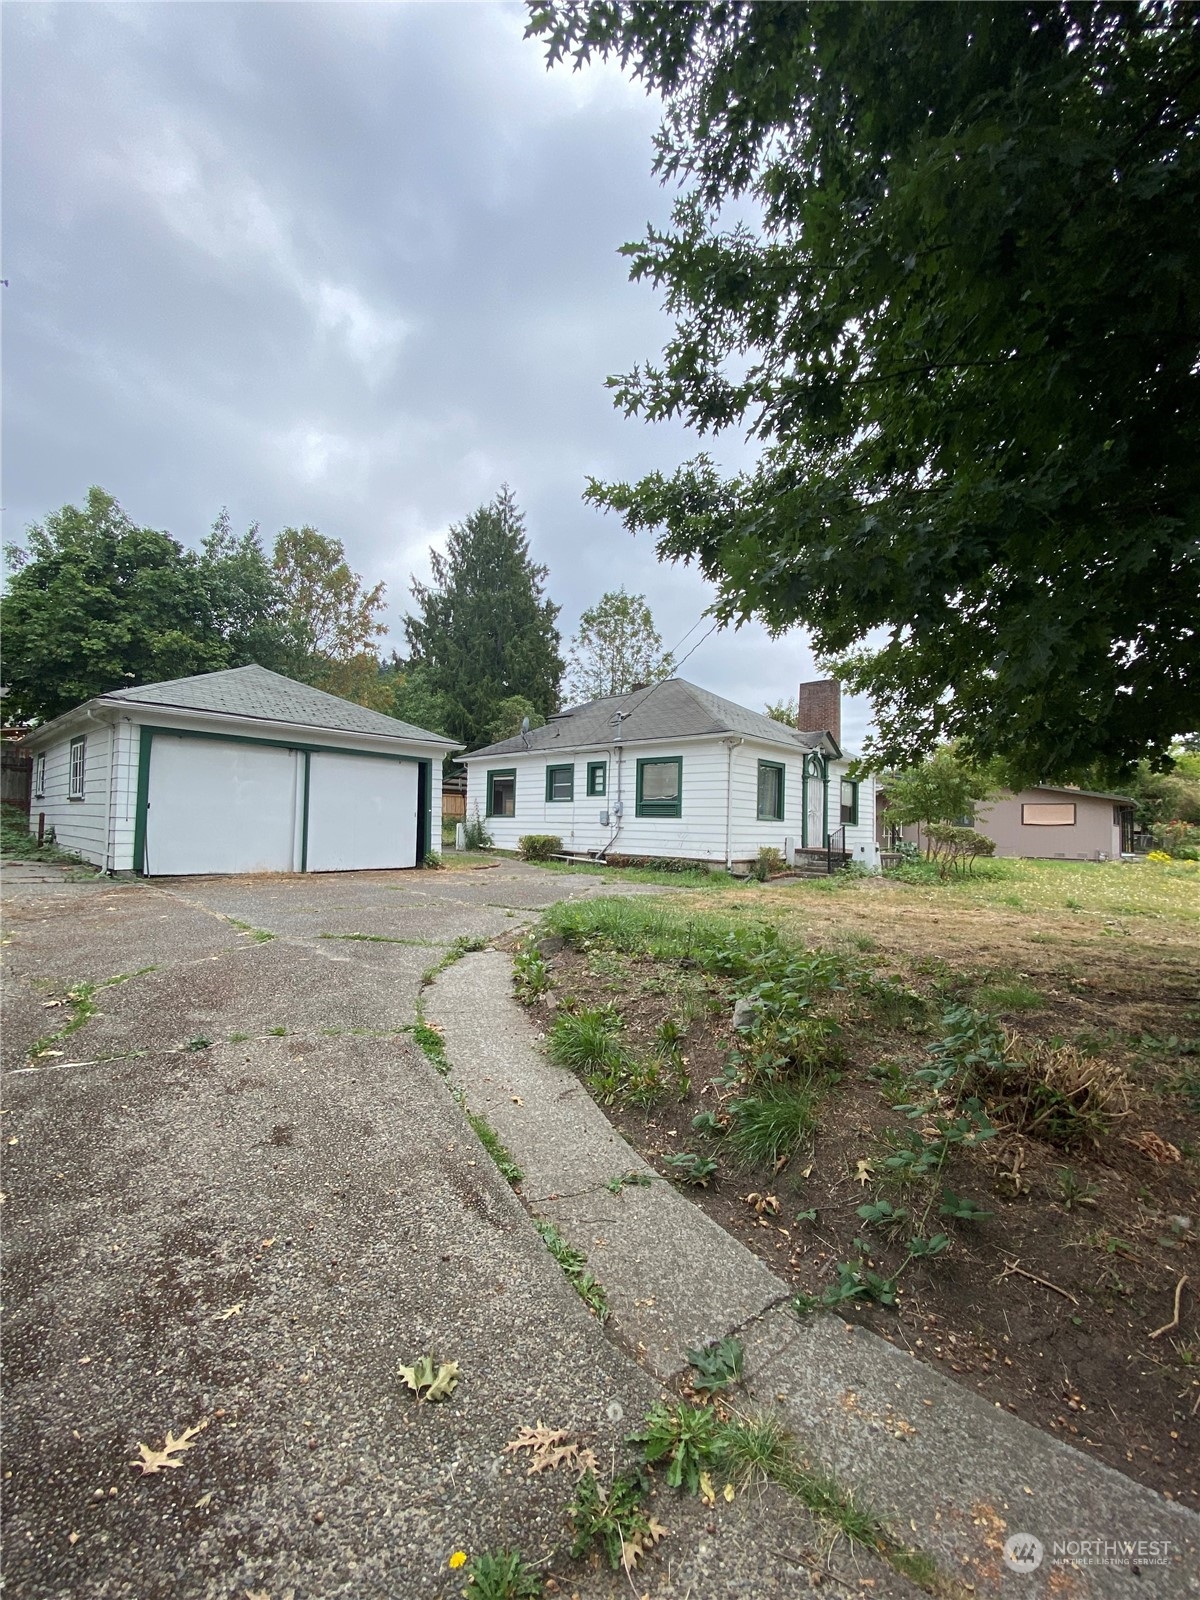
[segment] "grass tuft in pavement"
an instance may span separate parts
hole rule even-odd
[[[535,1225],[546,1246],[579,1296],[602,1323],[608,1316],[607,1296],[602,1286],[587,1269],[586,1257],[569,1245],[553,1224],[547,1220],[535,1221]]]

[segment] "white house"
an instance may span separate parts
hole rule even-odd
[[[433,811],[443,756],[458,746],[443,737],[254,665],[106,693],[30,732],[22,743],[34,758],[30,822],[32,831],[53,831],[57,844],[108,870],[130,870],[149,875],[348,870],[418,866],[438,844]]]
[[[516,850],[520,836],[538,834],[560,836],[568,853],[687,860],[734,867],[749,865],[763,846],[795,857],[806,849],[878,866],[873,778],[850,779],[851,760],[840,750],[836,684],[803,685],[801,721],[812,705],[831,726],[806,731],[777,722],[680,679],[673,679],[576,707],[555,716],[545,726],[458,757],[468,768],[467,815],[482,818],[497,848]]]

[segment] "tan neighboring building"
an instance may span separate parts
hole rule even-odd
[[[995,841],[997,856],[1078,860],[1110,860],[1133,851],[1134,801],[1128,796],[1038,784],[978,805],[973,826],[983,835]],[[924,846],[920,828],[893,829],[887,824],[886,796],[882,796],[878,815],[880,848],[894,847],[894,833]]]

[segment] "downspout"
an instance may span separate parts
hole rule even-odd
[[[725,850],[725,870],[732,872],[732,789],[733,755],[735,749],[745,743],[743,738],[724,740],[727,750],[727,782],[726,805]]]

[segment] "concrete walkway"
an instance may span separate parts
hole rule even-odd
[[[571,1479],[560,1471],[533,1477],[504,1447],[521,1426],[543,1422],[585,1435],[606,1471],[632,1458],[622,1441],[661,1391],[655,1376],[610,1339],[576,1297],[410,1034],[423,972],[462,936],[487,937],[524,924],[552,900],[605,887],[512,864],[492,871],[115,884],[18,871],[5,883],[4,1153],[5,1582],[25,1600],[419,1600],[462,1593],[450,1554],[515,1546],[583,1600],[631,1594],[625,1575],[569,1562]],[[829,1545],[810,1518],[775,1492],[709,1507],[662,1490],[654,1510],[671,1532],[637,1577],[637,1593],[669,1600],[749,1600],[806,1590],[815,1571],[831,1596],[913,1594],[881,1563]],[[417,1406],[396,1370],[427,1352],[460,1365],[460,1385],[447,1405]],[[141,1478],[129,1465],[148,1446],[206,1423],[176,1469]],[[506,962],[484,963],[506,1016]]]
[[[660,1380],[683,1370],[688,1346],[735,1331],[746,1343],[747,1390],[755,1402],[778,1406],[801,1446],[939,1562],[983,1594],[1130,1600],[1132,1596],[1181,1597],[1200,1593],[1200,1518],[970,1394],[868,1331],[826,1314],[799,1320],[786,1307],[791,1292],[759,1260],[653,1173],[615,1131],[574,1077],[546,1061],[524,1012],[511,997],[510,964],[504,955],[491,951],[467,957],[439,977],[426,1005],[443,1030],[453,1078],[471,1109],[485,1115],[527,1175],[521,1194],[534,1215],[551,1218],[604,1285],[613,1310],[609,1335]],[[1077,1542],[1100,1540],[1165,1544],[1167,1565],[1118,1554],[1114,1565],[1089,1565]],[[1008,1570],[1001,1558],[1005,1539],[1018,1532],[1036,1535],[1046,1548],[1042,1567],[1029,1575]],[[607,1190],[608,1181],[631,1170],[653,1178],[651,1186]],[[1053,1565],[1055,1541],[1077,1548],[1074,1562]]]

